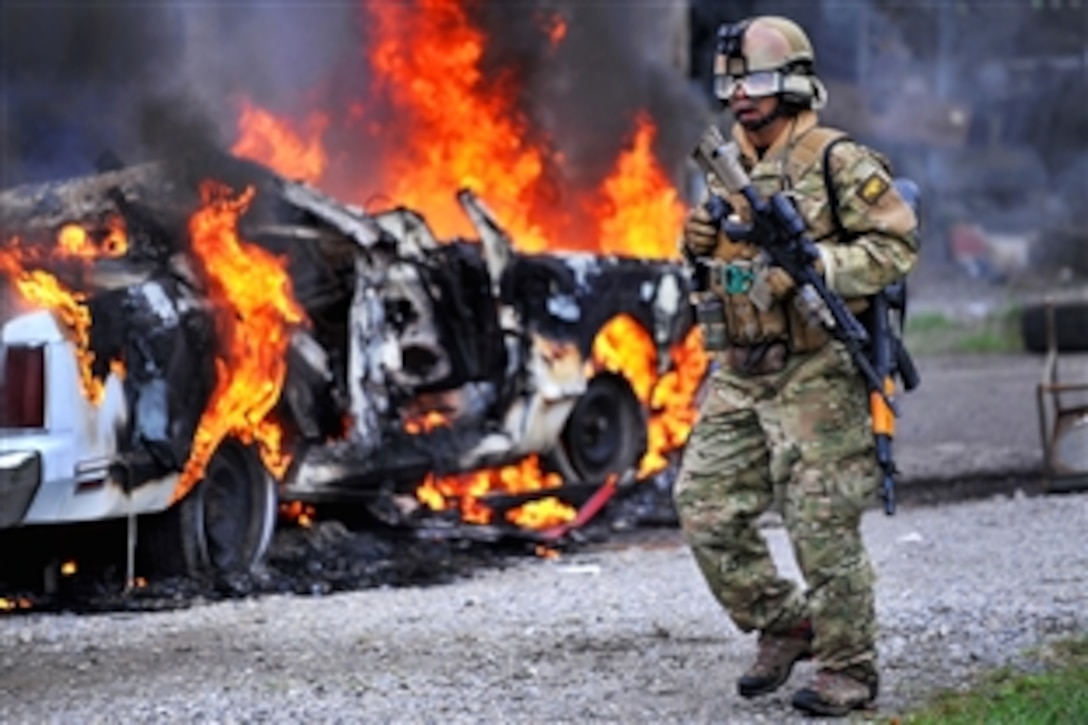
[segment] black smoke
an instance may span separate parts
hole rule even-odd
[[[2,0],[2,117],[0,121],[1,181],[6,186],[94,172],[99,161],[110,156],[128,163],[206,148],[215,150],[232,142],[240,98],[244,95],[281,113],[290,114],[342,56],[354,39],[357,10],[350,4],[270,4],[252,0],[220,4],[177,1],[158,3],[117,0],[90,3]]]
[[[142,148],[183,133],[204,136],[208,134],[193,106],[163,79],[179,64],[184,42],[164,7],[145,3],[116,4],[32,3],[4,2],[3,7],[3,112],[2,124],[3,162],[2,175],[5,185],[93,171],[96,162],[103,154],[136,155]],[[162,107],[186,108],[189,118],[160,112]]]

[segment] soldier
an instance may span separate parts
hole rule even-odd
[[[701,204],[689,212],[682,240],[688,251],[710,264],[711,290],[722,300],[724,334],[706,338],[717,363],[695,430],[688,444],[675,496],[683,531],[709,587],[740,630],[759,632],[757,658],[737,683],[740,696],[754,698],[783,686],[797,660],[816,658],[818,675],[794,695],[793,706],[808,713],[837,716],[871,706],[878,692],[873,573],[859,530],[861,515],[874,496],[880,480],[869,419],[867,391],[845,348],[795,305],[795,284],[785,271],[768,265],[755,247],[726,237]],[[793,197],[819,250],[818,272],[857,314],[867,298],[907,273],[915,265],[917,250],[915,214],[894,187],[884,158],[817,122],[828,94],[815,73],[813,48],[802,29],[789,19],[768,16],[721,27],[715,65],[715,92],[736,119],[732,132],[751,180],[762,195],[785,191]],[[758,525],[758,518],[777,503],[808,589],[778,574]],[[728,199],[742,220],[748,205],[740,197]]]

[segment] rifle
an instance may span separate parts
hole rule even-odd
[[[869,392],[871,421],[882,478],[881,495],[886,513],[891,516],[895,510],[895,465],[892,450],[895,418],[900,414],[895,398],[895,375],[899,375],[908,391],[917,386],[919,379],[909,354],[892,327],[889,315],[893,309],[903,310],[905,303],[905,286],[900,282],[890,285],[872,298],[870,310],[872,335],[850,310],[841,297],[828,288],[822,276],[813,266],[820,254],[807,233],[806,224],[788,197],[780,192],[765,199],[755,188],[740,164],[736,143],[727,143],[717,127],[712,125],[704,134],[692,155],[703,171],[716,177],[731,193],[740,193],[751,207],[752,223],[743,225],[726,220],[732,210],[727,201],[711,193],[707,209],[730,238],[754,244],[795,280],[800,304],[809,315],[820,322],[833,338],[843,344],[864,380]]]
[[[903,281],[898,281],[886,287],[871,298],[868,316],[872,333],[871,353],[873,366],[883,383],[883,390],[887,398],[895,394],[895,376],[900,378],[906,391],[911,391],[919,384],[920,379],[912,359],[903,342],[896,333],[891,322],[891,312],[896,311],[904,315],[906,288]],[[870,390],[870,407],[877,459],[882,471],[881,495],[884,501],[886,514],[894,514],[895,506],[894,475],[898,472],[894,462],[892,443],[894,437],[896,412],[887,408]]]

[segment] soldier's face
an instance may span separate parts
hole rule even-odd
[[[764,120],[770,117],[774,112],[779,101],[778,96],[769,96],[757,98],[751,98],[744,94],[743,90],[739,90],[730,98],[729,107],[736,120],[744,127],[751,130],[764,126]]]

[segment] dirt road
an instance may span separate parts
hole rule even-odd
[[[5,722],[284,722],[305,720],[347,722],[790,722],[789,690],[752,703],[737,698],[732,683],[751,655],[752,639],[735,631],[717,609],[674,531],[662,531],[656,542],[632,547],[615,544],[555,560],[523,560],[504,571],[492,570],[446,586],[362,591],[325,597],[270,597],[219,603],[164,613],[87,616],[24,616],[0,620],[0,708]],[[1088,555],[1083,543],[1088,524],[1088,495],[1041,498],[1007,497],[945,507],[905,508],[894,519],[872,511],[863,526],[879,573],[878,597],[884,689],[881,714],[899,713],[937,688],[960,684],[981,668],[1025,661],[1019,653],[1054,636],[1088,631]],[[777,557],[790,564],[781,529],[769,529]],[[798,687],[812,670],[800,668],[789,685]]]

